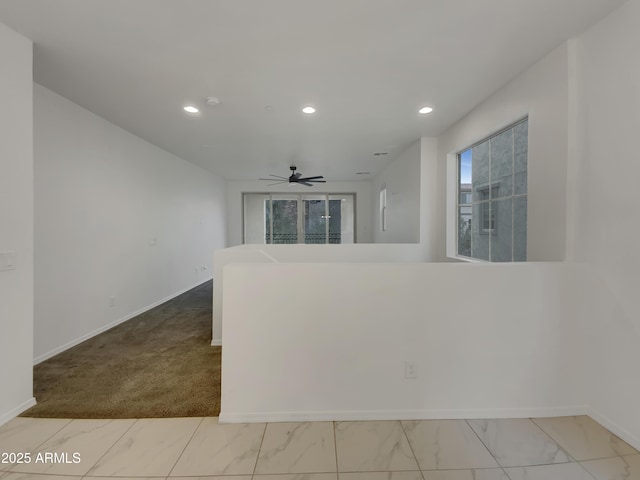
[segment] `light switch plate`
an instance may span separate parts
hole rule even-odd
[[[0,271],[7,271],[16,269],[16,252],[0,252]]]

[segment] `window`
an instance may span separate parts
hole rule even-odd
[[[461,256],[496,262],[526,261],[527,219],[527,174],[528,140],[528,120],[525,119],[463,151],[458,154],[457,254]]]
[[[379,203],[380,213],[380,231],[387,231],[387,194],[386,185],[384,184],[381,186]]]
[[[355,194],[322,194],[244,193],[244,243],[257,244],[326,244],[355,243],[354,229],[355,225]]]

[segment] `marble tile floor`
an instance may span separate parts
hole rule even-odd
[[[289,423],[219,424],[217,418],[190,418],[115,420],[74,420],[17,418],[0,428],[0,480],[98,480],[102,479],[239,480],[640,480],[640,453],[587,416],[550,418],[479,420],[363,421]],[[31,461],[24,462],[26,452]],[[15,462],[21,454],[23,462]]]

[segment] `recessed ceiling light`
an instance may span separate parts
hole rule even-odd
[[[316,112],[316,110],[314,107],[310,106],[305,106],[307,107],[302,108],[302,112],[306,114],[312,114]]]
[[[418,113],[423,114],[427,114],[432,112],[433,110],[433,108],[432,107],[424,106],[418,110]]]
[[[192,105],[188,105],[183,108],[186,112],[191,113],[198,113],[199,111],[200,110],[196,107]]]

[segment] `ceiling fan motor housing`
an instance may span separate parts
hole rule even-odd
[[[297,183],[300,176],[300,174],[296,174],[296,166],[290,166],[290,169],[292,172],[291,176],[289,178],[289,182],[292,183]]]

